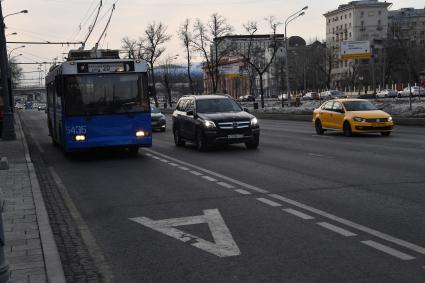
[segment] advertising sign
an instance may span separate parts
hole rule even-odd
[[[342,60],[359,59],[370,59],[371,57],[371,53],[370,42],[368,41],[342,41],[341,44],[340,52],[341,58]]]
[[[222,65],[224,66],[220,66],[219,69],[220,74],[227,76],[239,76],[240,74],[240,67],[236,65]]]

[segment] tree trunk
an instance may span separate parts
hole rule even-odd
[[[259,73],[260,87],[261,103],[262,108],[264,109],[265,106],[264,101],[264,97],[263,82],[263,74],[261,73]]]
[[[195,94],[193,83],[193,82],[190,69],[191,64],[190,55],[190,51],[188,46],[187,49],[187,70],[189,82],[190,88],[192,94]]]
[[[164,75],[163,77],[165,89],[166,89],[167,97],[168,104],[171,109],[172,107],[172,101],[171,92],[171,88],[169,80],[168,75]]]

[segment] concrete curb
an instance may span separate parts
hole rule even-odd
[[[25,152],[25,157],[29,173],[32,190],[36,211],[37,219],[45,264],[47,279],[48,282],[62,283],[66,283],[66,281],[59,254],[53,235],[43,197],[41,192],[40,187],[33,163],[32,163],[26,138],[22,128],[19,113],[18,115],[19,119],[15,119],[22,137],[22,141]]]

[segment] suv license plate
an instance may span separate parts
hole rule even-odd
[[[242,138],[245,136],[242,134],[235,134],[231,135],[228,135],[228,138],[231,139],[237,139]]]

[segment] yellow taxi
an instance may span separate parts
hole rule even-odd
[[[389,136],[394,128],[393,118],[387,113],[377,108],[374,104],[367,100],[361,99],[337,99],[333,100],[327,101],[318,108],[313,111],[313,123],[317,134],[322,135],[327,130],[342,130],[345,136],[350,136],[354,133],[380,133],[384,136]]]

